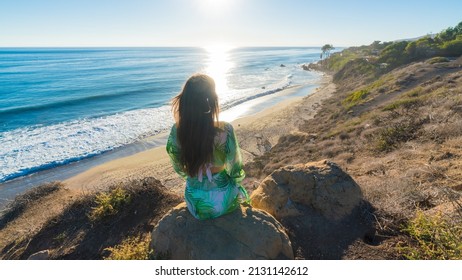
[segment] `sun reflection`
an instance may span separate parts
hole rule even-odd
[[[207,63],[206,67],[205,72],[215,80],[217,94],[221,95],[228,91],[228,84],[227,75],[229,71],[233,66],[233,64],[230,60],[229,56],[229,52],[232,48],[228,46],[222,45],[213,45],[205,48],[208,54]]]

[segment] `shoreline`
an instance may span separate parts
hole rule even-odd
[[[320,102],[331,96],[335,89],[335,85],[331,81],[331,76],[325,75],[320,79],[318,88],[309,92],[305,92],[305,96],[288,98],[254,114],[233,120],[231,123],[234,127],[242,153],[244,164],[253,160],[253,158],[266,152],[268,147],[276,144],[280,136],[298,129],[299,125],[307,119],[312,118],[320,107]],[[164,146],[160,146],[126,157],[117,159],[98,166],[63,181],[69,189],[89,192],[104,189],[114,184],[147,177],[154,177],[170,190],[178,194],[182,194],[184,187],[184,181],[174,172]],[[243,186],[252,184],[244,181]],[[301,118],[293,118],[297,114]],[[247,181],[252,180],[251,178],[246,178]]]
[[[69,189],[87,192],[101,189],[109,186],[117,182],[151,176],[157,178],[167,187],[171,188],[174,192],[181,193],[182,182],[170,166],[169,160],[164,148],[169,132],[164,132],[157,135],[149,137],[138,142],[104,153],[100,155],[14,179],[0,184],[0,210],[17,195],[31,188],[50,181],[63,181]],[[244,162],[248,162],[257,154],[253,152],[261,140],[260,134],[253,140],[249,140],[250,131],[257,132],[261,129],[254,123],[263,118],[270,116],[291,104],[313,95],[330,83],[330,76],[320,74],[318,82],[312,85],[296,86],[289,88],[270,96],[266,96],[252,100],[222,113],[219,119],[231,122],[235,126],[242,150]],[[273,131],[274,136],[266,140],[274,143],[284,131]],[[234,119],[229,118],[234,115]]]

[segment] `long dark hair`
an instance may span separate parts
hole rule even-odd
[[[195,177],[202,166],[212,161],[214,138],[216,133],[215,124],[218,120],[219,108],[217,95],[215,89],[215,83],[212,78],[204,74],[195,74],[188,79],[183,87],[182,91],[172,100],[172,107],[177,123],[177,137],[180,147],[180,162],[185,170],[191,177]]]

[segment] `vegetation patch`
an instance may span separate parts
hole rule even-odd
[[[421,104],[422,102],[422,98],[416,97],[412,98],[407,98],[398,100],[390,104],[386,105],[383,109],[383,111],[391,111],[400,108],[408,109],[413,108]]]
[[[434,57],[430,59],[425,62],[429,64],[442,63],[449,62],[449,59],[445,57]]]
[[[410,241],[403,244],[402,243],[398,245],[398,249],[406,258],[416,260],[451,260],[462,259],[462,223],[452,224],[447,221],[440,215],[428,217],[421,211],[419,211],[414,219],[407,224],[403,231],[409,235]]]
[[[360,57],[359,54],[353,51],[349,50],[344,50],[343,52],[339,53],[335,53],[331,55],[327,61],[327,68],[333,71],[337,71],[343,68],[348,62],[358,58]]]
[[[137,237],[130,237],[126,239],[120,244],[113,247],[109,247],[105,249],[110,254],[103,259],[108,260],[144,260],[153,259],[153,251],[150,247],[150,237],[148,234],[147,238]]]
[[[361,90],[355,91],[351,93],[344,99],[343,103],[347,110],[348,109],[359,104],[370,94],[370,91],[367,89],[363,89]]]
[[[398,147],[399,144],[413,139],[416,135],[417,129],[421,126],[413,121],[407,122],[401,122],[395,123],[390,126],[381,129],[378,134],[375,145],[375,149],[380,152],[389,152]]]
[[[126,190],[121,187],[117,187],[109,192],[104,192],[97,194],[95,198],[95,202],[96,206],[94,206],[89,214],[89,218],[93,221],[104,218],[104,217],[117,214],[121,208],[125,206],[130,204],[131,200],[131,196]]]
[[[333,79],[334,82],[341,82],[345,85],[355,84],[356,82],[361,81],[370,82],[376,78],[377,78],[378,70],[377,66],[373,64],[367,60],[363,58],[358,58],[353,60],[348,61],[339,71],[334,74]]]

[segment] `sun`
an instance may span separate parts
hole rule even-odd
[[[229,9],[233,1],[231,0],[199,0],[203,9],[208,13],[212,13],[212,14],[225,12]]]

